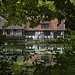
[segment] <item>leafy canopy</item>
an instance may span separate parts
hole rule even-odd
[[[53,18],[58,18],[60,24],[60,22],[62,19],[66,19],[65,20],[66,27],[71,27],[72,29],[72,25],[74,29],[75,25],[75,5],[74,7],[75,1],[73,0],[61,0],[63,1],[59,0],[0,0],[0,16],[1,16],[9,22],[6,24],[6,28],[8,25],[16,25],[16,24],[21,26],[22,24],[26,24],[29,20],[30,24],[30,28],[31,26],[32,28],[37,26],[40,22],[40,20],[45,21],[49,21],[55,19]],[[28,20],[27,17],[30,17]],[[39,16],[38,18],[36,17]],[[42,17],[45,16],[44,18]]]

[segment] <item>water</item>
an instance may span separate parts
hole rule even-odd
[[[56,54],[54,53],[58,52],[62,53],[64,48],[62,45],[57,46],[59,45],[45,45],[41,44],[43,45],[31,44],[29,45],[27,44],[20,43],[14,46],[15,45],[8,45],[0,46],[0,55],[6,54],[4,55],[9,56],[19,55],[18,56],[17,62],[14,63],[18,64],[22,64],[29,63],[27,64],[32,65],[32,61],[33,63],[36,59],[38,62],[38,58],[41,62],[41,60],[45,60],[45,62],[48,61],[50,62],[50,64],[53,64],[53,61],[52,63],[50,61],[53,56],[50,55],[52,54]],[[31,55],[32,58],[29,58],[28,62],[23,62],[24,58],[24,57],[26,54]]]
[[[0,49],[0,54],[3,50],[3,53],[7,53],[18,54],[24,54],[26,52],[30,53],[43,54],[47,54],[52,53],[50,51],[58,52],[62,53],[64,48],[64,47],[60,45],[61,46],[52,45],[54,46],[48,45],[38,45],[34,44],[34,45],[29,44],[31,45],[21,44],[17,44],[16,46],[12,45],[5,45],[1,51]]]

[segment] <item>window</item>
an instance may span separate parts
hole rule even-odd
[[[41,60],[44,60],[45,62],[49,62],[49,57],[47,56],[41,56]]]
[[[54,38],[58,38],[57,37],[58,34],[56,30],[54,33]]]
[[[47,36],[51,35],[50,34],[50,32],[48,31],[44,31],[44,35]]]
[[[42,24],[41,27],[43,29],[48,29],[49,28],[49,24]]]

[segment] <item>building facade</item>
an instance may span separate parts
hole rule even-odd
[[[0,33],[1,31],[3,35],[23,35],[24,33],[25,25],[20,26],[16,25],[13,25],[9,26],[4,30],[3,31],[2,26],[6,23],[4,22],[8,22],[1,17],[0,18]]]
[[[64,25],[65,21],[64,19],[60,22],[62,23],[58,25],[60,26],[57,26],[58,22],[58,19],[56,19],[49,21],[44,22],[40,22],[40,23],[41,24],[34,28],[30,28],[29,26],[30,24],[28,21],[27,25],[22,25],[21,27],[17,25],[13,26],[15,25],[8,26],[4,31],[2,28],[2,27],[6,21],[2,18],[0,16],[0,32],[2,32],[2,34],[7,35],[25,35],[26,40],[28,38],[32,38],[34,40],[39,40],[44,41],[45,38],[47,40],[48,39],[61,37],[61,35],[64,39],[65,24]]]
[[[57,26],[58,22],[58,21],[59,20],[55,19],[51,21],[41,22],[40,25],[36,26],[38,27],[32,28],[29,27],[30,23],[29,23],[25,26],[28,26],[26,28],[28,29],[25,30],[25,34],[26,38],[32,38],[34,40],[40,40],[44,41],[44,39],[57,38],[62,36],[64,38],[65,24],[64,25],[65,21],[64,19],[60,22],[62,23],[58,25],[60,26]]]

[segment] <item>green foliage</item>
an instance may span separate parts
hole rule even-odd
[[[10,36],[19,37],[26,36],[24,35],[7,35],[5,36]]]
[[[10,65],[11,60],[10,62],[7,57],[6,58],[4,54],[1,58],[0,56],[0,75],[12,75],[13,73],[10,67],[11,63]]]
[[[46,63],[41,61],[38,63],[38,62],[36,59],[33,63],[33,64],[32,68],[26,66],[26,64],[22,65],[19,65],[17,68],[17,65],[13,64],[11,66],[11,63],[15,62],[16,62],[17,58],[17,54],[16,56],[12,56],[12,60],[10,63],[10,60],[8,61],[6,59],[6,64],[7,62],[10,64],[8,65],[7,66],[7,68],[10,69],[11,67],[11,72],[13,73],[17,74],[15,75],[21,74],[25,74],[32,75],[30,74],[35,75],[42,75],[40,74],[47,75],[74,75],[75,73],[75,44],[74,40],[75,38],[73,38],[66,36],[68,37],[64,38],[64,42],[65,48],[63,51],[63,53],[61,53],[61,54],[57,52],[57,53],[54,54],[51,50],[52,56],[55,56],[55,58],[52,58],[49,63],[51,63],[53,59],[53,61],[57,64],[51,65],[46,66]],[[75,31],[68,29],[67,30],[66,35],[69,35],[70,36],[75,34]],[[29,58],[29,54],[24,54],[24,61],[27,61]],[[5,74],[7,70],[5,69],[6,65],[4,68],[2,68],[5,70],[3,70],[0,71],[2,74],[3,72],[4,71],[5,71]],[[3,61],[0,63],[4,63],[3,65],[5,65],[5,64]],[[10,73],[10,72],[9,70],[7,74]],[[33,71],[31,71],[32,69],[33,67]],[[4,57],[3,60],[5,61]],[[34,64],[35,62],[35,66]]]
[[[72,2],[75,0],[52,0],[48,1],[50,0],[0,0],[0,16],[1,16],[9,22],[5,24],[5,28],[6,27],[9,25],[16,25],[16,24],[21,26],[22,24],[26,24],[29,20],[30,24],[30,27],[35,27],[39,24],[41,20],[44,21],[49,21],[55,19],[53,18],[57,18],[59,21],[59,25],[62,19],[65,19],[65,23],[67,28],[75,29],[75,6],[74,4],[75,2]],[[36,60],[36,67],[35,65],[34,75],[43,75],[41,74],[46,75],[75,75],[75,31],[70,31],[72,30],[68,29],[66,34],[66,38],[63,39],[65,40],[63,40],[65,44],[68,48],[69,49],[64,49],[62,54],[56,53],[55,57],[57,58],[53,59],[56,63],[55,65],[46,66],[43,64],[42,63],[38,65]],[[13,74],[8,70],[7,72],[7,69],[9,69],[9,63],[11,63],[6,61],[3,57],[3,60],[0,61],[0,74],[3,75],[9,75]],[[0,45],[5,43],[5,39],[6,40],[4,35],[0,35]],[[11,58],[16,61],[16,58],[15,57]],[[28,74],[27,70],[26,73]],[[42,17],[45,16],[45,18]],[[29,19],[26,18],[29,17]],[[52,1],[53,2],[49,2],[51,1]],[[69,34],[70,32],[70,36]],[[38,16],[40,17],[37,17]]]
[[[5,39],[6,36],[1,34],[0,32],[0,46],[1,44],[5,44],[6,37]]]
[[[55,54],[55,58],[53,58],[54,62],[56,62],[56,64],[54,64],[53,66],[51,65],[50,66],[42,66],[42,65],[37,65],[35,71],[34,71],[34,75],[41,75],[41,74],[44,74],[44,75],[74,75],[75,74],[75,41],[74,40],[75,38],[67,37],[67,38],[64,38],[64,43],[67,46],[67,49],[66,48],[63,50],[63,53],[61,54],[57,52],[57,53]],[[68,34],[69,36],[71,36],[71,34],[73,35],[75,35],[75,31],[72,31],[72,30],[68,29],[68,32],[70,32],[71,34],[68,34],[68,33],[66,35]],[[70,38],[68,39],[68,38]],[[70,39],[70,40],[69,40]]]
[[[9,40],[5,34],[4,36],[1,32],[0,34],[0,45],[4,45],[5,43],[9,44],[13,43],[11,44],[15,44],[17,43],[13,40]]]
[[[42,16],[45,16],[45,18],[44,20],[51,20],[55,18],[54,15],[55,17],[55,9],[54,2],[52,2],[48,1],[44,2],[41,0],[21,0],[23,1],[19,0],[15,0],[17,1],[13,0],[9,1],[10,0],[4,0],[0,1],[0,12],[1,10],[0,15],[1,16],[9,22],[7,23],[6,23],[4,27],[6,26],[7,27],[9,25],[13,25],[11,24],[15,25],[16,25],[16,24],[21,26],[22,24],[26,24],[29,20],[30,24],[30,28],[31,26],[32,28],[37,26],[40,22],[40,21],[43,17]],[[30,17],[32,19],[27,19],[27,17]],[[41,16],[38,18],[35,16],[37,16]],[[32,17],[30,16],[34,16],[34,18]],[[46,17],[47,15],[48,17],[47,19]]]
[[[73,0],[69,1],[71,0],[61,0],[63,1],[57,0],[15,0],[17,1],[13,0],[9,1],[10,0],[1,0],[0,3],[0,16],[1,16],[9,22],[5,24],[4,28],[6,28],[8,26],[14,24],[12,25],[17,25],[21,26],[23,24],[27,24],[25,23],[30,22],[30,27],[34,28],[34,27],[38,26],[38,25],[42,19],[42,21],[48,21],[52,20],[56,18],[59,20],[59,24],[60,24],[62,19],[66,19],[65,20],[66,27],[68,27],[72,29],[74,29],[75,27],[75,20],[74,22],[75,18],[75,11],[74,13],[75,9],[75,1]],[[29,19],[26,18],[30,17],[29,18]],[[40,17],[37,17],[38,16]],[[43,17],[44,16],[46,17]]]

